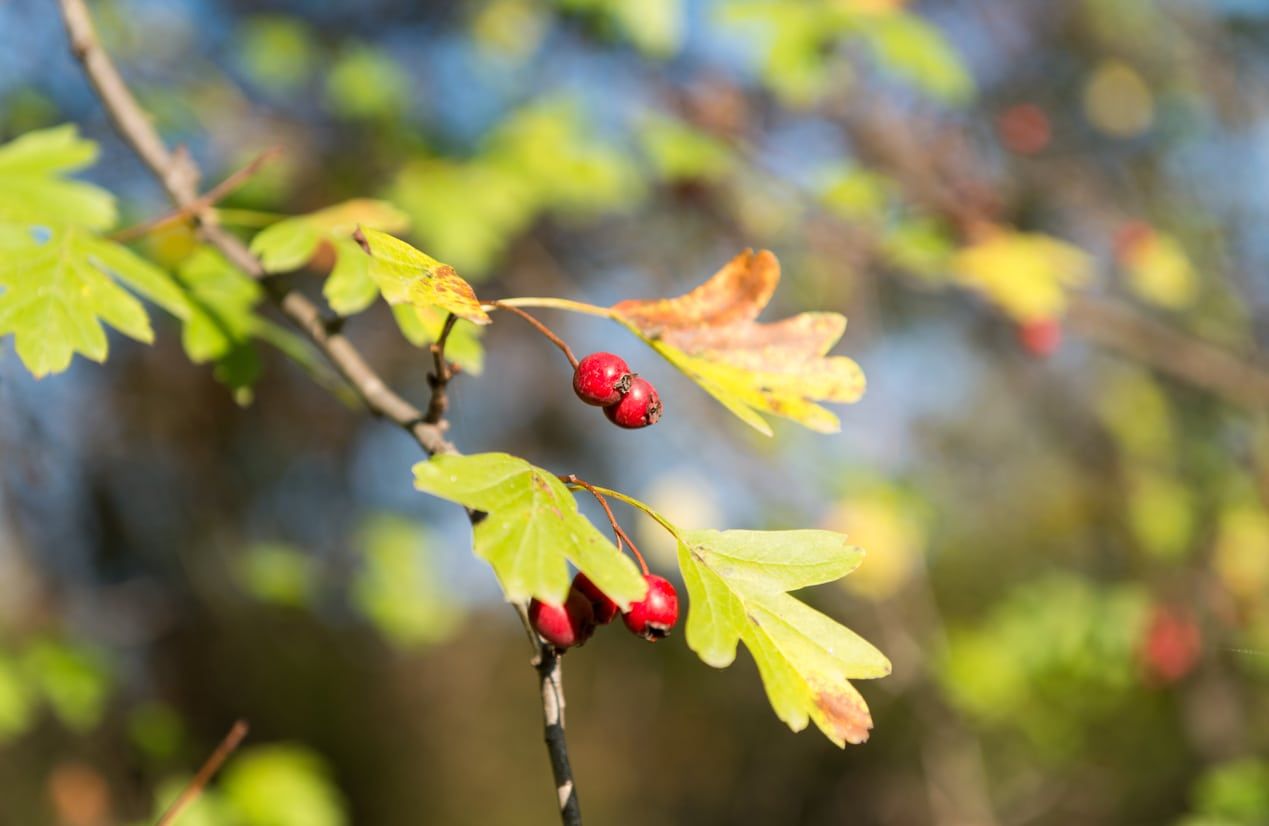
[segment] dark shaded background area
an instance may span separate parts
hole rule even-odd
[[[877,718],[871,742],[840,752],[816,733],[791,734],[770,712],[751,659],[719,672],[700,664],[677,635],[653,648],[615,628],[567,658],[568,724],[583,808],[594,824],[1261,824],[1269,821],[1269,435],[1262,396],[1182,364],[1208,345],[1235,355],[1252,376],[1268,330],[1268,10],[1259,2],[797,0],[493,0],[460,4],[136,2],[93,3],[106,42],[170,141],[186,143],[215,181],[275,143],[285,155],[224,204],[226,222],[244,230],[353,197],[386,197],[412,217],[411,240],[474,282],[482,296],[561,295],[599,303],[685,291],[746,246],[774,249],[785,276],[768,317],[819,307],[851,317],[841,348],[866,369],[870,390],[829,437],[779,422],[772,440],[754,434],[628,335],[598,321],[542,312],[580,351],[614,348],[657,384],[669,412],[654,429],[620,433],[573,398],[566,364],[525,326],[500,318],[484,338],[485,370],[453,385],[452,436],[464,451],[504,450],[646,499],[688,527],[838,527],[870,551],[858,574],[805,595],[891,656],[894,675],[860,685]],[[146,822],[240,715],[253,735],[184,826],[554,822],[535,683],[521,629],[485,566],[470,556],[464,514],[411,490],[414,443],[338,400],[303,369],[265,346],[249,405],[183,355],[178,328],[160,323],[154,348],[112,338],[110,361],[36,382],[0,340],[0,824],[85,826]],[[71,121],[103,148],[87,177],[117,193],[130,222],[163,213],[162,196],[114,133],[68,53],[54,3],[0,0],[0,139]],[[348,332],[397,389],[425,401],[429,362],[379,305],[348,323]],[[1028,353],[1025,304],[1077,270],[1087,270],[1050,358]],[[1071,247],[996,254],[989,264],[998,281],[969,290],[964,256],[988,226],[1057,238]],[[177,230],[142,245],[159,262],[179,261],[193,241]],[[622,514],[665,571],[673,556],[634,514]],[[294,278],[318,295],[321,261]]]

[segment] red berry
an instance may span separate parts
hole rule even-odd
[[[1018,334],[1019,340],[1023,346],[1031,355],[1041,358],[1050,356],[1059,348],[1062,337],[1062,328],[1059,320],[1055,318],[1049,318],[1026,322],[1018,327]]]
[[[668,635],[678,619],[678,600],[676,590],[669,581],[659,576],[649,574],[644,576],[648,586],[648,592],[644,600],[632,604],[629,610],[623,614],[623,620],[629,631],[650,641],[655,641]]]
[[[599,625],[605,625],[611,622],[619,613],[619,606],[601,590],[584,573],[578,573],[575,577],[572,584],[572,591],[579,592],[587,598],[592,607],[594,622]]]
[[[626,362],[612,353],[600,352],[588,355],[579,361],[575,369],[573,385],[576,394],[585,403],[597,406],[604,406],[618,403],[630,387],[633,377]]]
[[[561,649],[582,645],[590,638],[595,628],[593,612],[589,599],[579,591],[571,590],[564,605],[553,605],[533,599],[529,608],[529,618],[534,630],[548,642]]]
[[[629,389],[617,403],[605,407],[604,411],[609,420],[621,427],[629,429],[637,429],[653,424],[659,420],[663,407],[653,386],[643,378],[634,377]]]

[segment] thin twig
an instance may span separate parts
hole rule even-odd
[[[190,204],[146,222],[116,231],[109,236],[113,241],[126,242],[142,236],[179,221],[193,218],[196,214],[216,204],[244,184],[252,177],[267,163],[282,153],[281,146],[274,146],[261,153],[246,165],[228,176],[213,188]]]
[[[598,502],[604,510],[616,538],[619,549],[623,540],[630,549],[638,561],[645,576],[651,573],[643,555],[618,522],[606,498],[597,487],[579,478],[574,473],[558,477],[563,481],[582,488],[589,492]]]
[[[219,226],[211,206],[197,204],[198,168],[186,152],[169,150],[100,44],[84,0],[59,0],[74,55],[83,67],[116,128],[160,182],[177,208],[189,209],[204,239],[251,277],[261,279],[267,295],[290,321],[308,335],[372,413],[393,422],[410,433],[427,455],[458,453],[444,437],[441,422],[430,423],[419,409],[392,390],[356,349],[306,296],[282,286],[276,279],[266,279],[263,265],[242,242]],[[545,735],[557,791],[564,826],[580,826],[581,819],[564,736],[562,674],[556,653],[538,639],[534,658],[542,688]]]
[[[561,350],[573,368],[577,367],[578,361],[570,347],[548,327],[533,316],[518,307],[506,302],[498,301],[489,302],[486,306],[509,311],[521,317]]]
[[[434,372],[428,376],[431,389],[431,396],[424,420],[426,423],[438,425],[442,422],[448,406],[447,387],[453,376],[453,370],[445,355],[447,341],[458,319],[454,314],[450,313],[446,318],[437,340],[430,347],[434,363]]]
[[[180,814],[199,797],[203,790],[226,760],[239,746],[250,730],[246,720],[237,720],[216,748],[204,763],[195,776],[176,799],[162,814],[156,822],[155,826],[167,826],[175,821]]]

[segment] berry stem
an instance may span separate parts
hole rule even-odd
[[[618,491],[600,486],[590,486],[594,492],[617,499],[641,511],[655,521],[680,543],[687,544],[678,528],[649,506],[643,502]]]
[[[574,473],[559,477],[562,481],[586,490],[593,495],[605,512],[617,541],[618,548],[620,549],[623,541],[630,549],[639,563],[644,575],[649,575],[650,571],[645,559],[629,536],[619,524],[606,498],[599,488],[579,478]]]
[[[550,297],[517,297],[491,302],[492,306],[501,306],[505,308],[518,307],[528,307],[558,309],[589,315],[611,318],[612,314],[611,309],[569,299]]]
[[[503,309],[518,315],[532,326],[562,351],[572,367],[576,369],[578,361],[570,347],[547,326],[531,315],[513,304],[502,301],[493,301],[484,306],[488,308]]]

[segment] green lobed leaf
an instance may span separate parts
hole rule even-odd
[[[567,562],[572,563],[623,608],[645,596],[647,586],[633,562],[621,553],[578,510],[574,495],[556,476],[514,456],[502,453],[486,453],[467,456],[441,455],[415,466],[415,488],[484,513],[475,520],[473,539],[475,553],[491,564],[509,601],[523,603],[534,597],[552,604],[562,604],[570,586]]]
[[[963,61],[938,29],[917,15],[909,13],[895,13],[876,17],[861,27],[863,35],[875,52],[880,63],[888,70],[908,80],[921,90],[932,97],[951,104],[963,104],[973,97],[975,90],[973,81]]]
[[[256,323],[255,306],[264,298],[261,286],[232,265],[217,251],[208,247],[199,247],[180,267],[177,275],[188,291],[191,311],[183,331],[183,344],[191,362],[202,363],[223,357],[236,347],[248,343]]]
[[[453,268],[434,259],[405,242],[385,233],[370,229],[362,229],[358,238],[370,260],[369,273],[387,302],[393,305],[408,303],[418,308],[437,307],[476,324],[488,324],[490,320],[469,284],[459,276]]]
[[[796,732],[812,721],[838,746],[865,741],[872,724],[867,705],[849,680],[882,677],[891,672],[888,660],[871,644],[830,618],[789,595],[788,591],[835,580],[853,571],[863,559],[863,550],[849,545],[844,535],[822,530],[772,531],[706,531],[680,532],[678,558],[691,603],[686,628],[687,645],[706,663],[719,669],[733,663],[738,642],[743,641],[755,659],[769,699],[777,715]]]
[[[78,226],[54,226],[45,241],[30,232],[0,234],[0,335],[12,334],[19,357],[36,378],[65,370],[76,353],[101,363],[107,357],[108,345],[102,322],[137,340],[149,343],[154,338],[148,317],[140,301],[117,284],[116,279],[180,318],[188,318],[191,310],[182,292],[168,275],[120,245],[95,236]]]
[[[79,137],[74,124],[29,132],[0,147],[0,223],[8,222],[27,226],[73,224],[102,231],[113,226],[118,218],[115,203],[111,193],[90,184],[64,179],[63,175],[89,165],[96,159],[98,151],[96,143]]]

